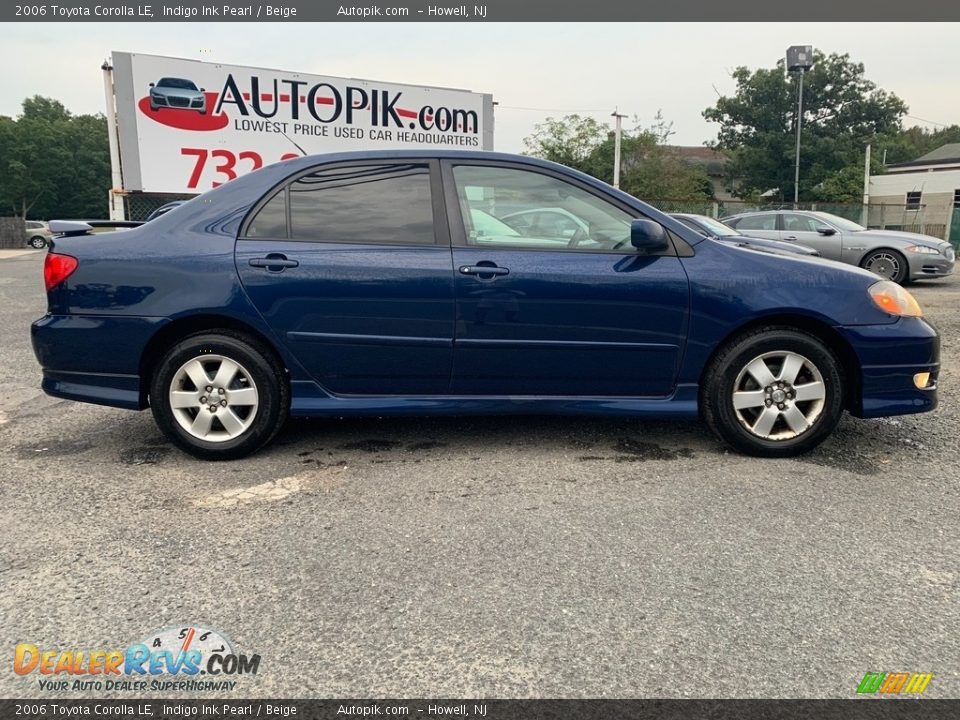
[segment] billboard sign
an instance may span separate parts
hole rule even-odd
[[[262,166],[305,154],[393,148],[414,149],[431,148],[491,150],[493,143],[493,96],[464,90],[397,84],[210,63],[158,56],[113,52],[113,83],[124,191],[164,193],[200,193]]]

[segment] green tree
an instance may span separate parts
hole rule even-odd
[[[621,171],[620,186],[625,192],[649,200],[667,199],[676,200],[702,200],[711,198],[712,187],[703,170],[685,162],[666,142],[672,134],[672,124],[666,122],[658,112],[653,124],[643,128],[635,117],[634,127],[623,131],[621,139]],[[569,115],[559,120],[550,118],[534,127],[534,133],[523,141],[529,154],[566,165],[582,171],[608,183],[612,183],[615,148],[614,134],[608,124],[577,115]]]
[[[528,154],[547,160],[566,165],[588,173],[593,156],[609,135],[610,129],[607,124],[602,124],[593,118],[572,114],[559,119],[549,118],[543,123],[536,125],[532,134],[523,140]]]
[[[104,214],[110,182],[109,150],[106,121],[102,115],[73,115],[57,100],[37,96],[24,100],[21,114],[16,120],[0,116],[0,212],[11,212],[24,218],[85,217],[99,217]]]
[[[847,54],[825,54],[816,52],[814,68],[804,76],[802,141],[799,194],[802,200],[818,200],[818,188],[837,172],[861,163],[866,143],[898,135],[907,107],[900,98],[879,88],[866,78],[863,64],[852,61]],[[774,68],[751,70],[743,66],[735,69],[736,93],[731,97],[721,97],[714,106],[703,111],[704,118],[720,124],[717,147],[729,153],[728,177],[741,180],[736,194],[745,197],[773,191],[780,200],[793,198],[798,73],[787,73],[782,59]]]

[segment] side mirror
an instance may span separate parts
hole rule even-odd
[[[205,92],[205,88],[201,87],[200,90],[200,92]]]
[[[155,83],[151,82],[150,84],[149,82],[149,87],[153,88],[154,86],[155,88]]]
[[[669,248],[669,240],[666,232],[662,225],[651,220],[643,219],[634,219],[631,224],[630,233],[630,240],[633,247],[646,252],[653,252]]]
[[[832,236],[836,234],[836,230],[830,227],[825,226],[821,226],[817,228],[817,232],[822,235],[827,236]]]

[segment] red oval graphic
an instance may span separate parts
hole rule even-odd
[[[149,95],[138,100],[138,108],[144,115],[161,124],[174,128],[191,131],[208,131],[219,130],[227,126],[229,119],[226,113],[214,114],[213,109],[216,104],[218,93],[214,92],[205,92],[207,112],[201,113],[197,110],[182,108],[162,107],[151,109]]]

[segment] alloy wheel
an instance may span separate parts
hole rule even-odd
[[[235,361],[222,355],[207,354],[193,358],[182,365],[173,376],[169,391],[169,404],[177,423],[194,438],[209,442],[224,442],[238,437],[248,430],[255,418],[259,407],[259,393],[251,375],[247,369]]]
[[[740,423],[754,436],[767,440],[780,441],[796,438],[810,429],[823,412],[826,395],[826,387],[820,370],[807,358],[795,352],[784,351],[765,353],[754,358],[741,370],[736,379],[732,395],[733,408]]]

